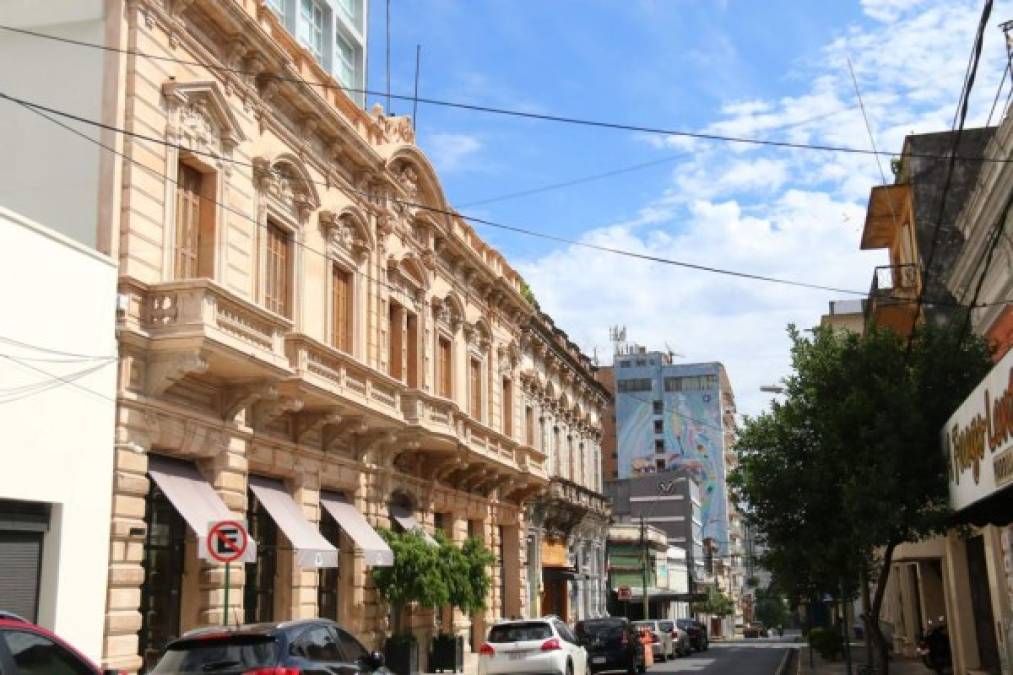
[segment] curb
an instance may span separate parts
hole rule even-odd
[[[786,650],[776,671],[776,675],[788,675],[792,670],[792,663],[797,657],[799,653],[799,649],[794,647]],[[799,668],[795,667],[795,672],[797,672]]]

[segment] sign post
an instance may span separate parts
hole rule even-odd
[[[225,564],[224,591],[223,625],[228,625],[230,578],[230,566],[232,562],[243,558],[249,545],[249,536],[243,524],[234,520],[224,520],[222,521],[212,521],[209,525],[207,538],[206,542],[208,553],[212,559]]]

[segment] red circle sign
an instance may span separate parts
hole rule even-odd
[[[215,560],[226,563],[233,562],[243,557],[248,547],[248,534],[241,522],[229,520],[217,522],[210,528],[206,539],[207,549],[210,556]]]

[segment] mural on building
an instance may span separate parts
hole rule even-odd
[[[624,478],[660,471],[681,470],[692,476],[700,486],[702,538],[712,538],[725,553],[728,541],[727,508],[719,368],[717,364],[688,364],[658,368],[632,368],[624,379],[629,382],[616,395],[619,477]],[[655,426],[658,420],[663,421],[660,434]],[[657,444],[663,438],[663,448]]]

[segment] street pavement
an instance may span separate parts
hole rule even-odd
[[[647,670],[648,674],[663,673],[704,673],[708,675],[775,675],[788,649],[799,647],[797,643],[771,638],[711,642],[709,650],[664,663],[656,663]]]

